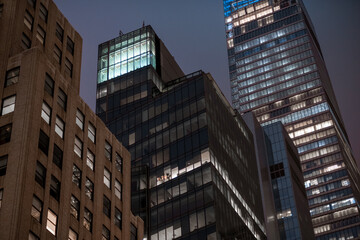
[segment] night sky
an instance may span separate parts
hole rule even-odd
[[[60,10],[83,38],[83,49],[80,94],[93,110],[95,110],[97,53],[98,45],[117,36],[120,29],[124,34],[139,28],[144,24],[152,26],[186,74],[199,70],[210,72],[226,96],[230,101],[230,88],[227,64],[227,59],[222,0],[184,0],[180,1],[158,0],[104,0],[100,1],[78,0],[54,0]],[[359,165],[360,159],[360,52],[360,1],[356,0],[341,1],[337,0],[303,0],[306,6],[315,28],[337,98],[354,153]]]

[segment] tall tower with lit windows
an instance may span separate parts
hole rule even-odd
[[[360,237],[359,197],[360,180],[358,168],[351,152],[349,142],[326,68],[319,44],[309,17],[301,0],[223,0],[224,8],[231,88],[232,104],[239,111],[243,113],[252,111],[263,126],[279,121],[283,123],[290,137],[297,148],[300,158],[314,231],[317,239],[344,239]],[[278,180],[273,178],[273,183]]]

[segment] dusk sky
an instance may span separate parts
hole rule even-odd
[[[199,70],[210,72],[229,101],[230,99],[230,88],[228,72],[222,0],[186,0],[180,1],[152,0],[104,0],[100,1],[78,0],[54,0],[60,10],[83,38],[83,47],[81,81],[81,89],[80,94],[93,110],[95,109],[96,93],[96,82],[97,52],[99,44],[118,36],[120,29],[124,34],[139,28],[144,24],[152,26],[186,74]],[[306,6],[315,28],[327,66],[328,70],[354,153],[359,165],[360,159],[360,64],[360,6],[360,1],[356,0],[339,1],[335,0],[303,0]]]

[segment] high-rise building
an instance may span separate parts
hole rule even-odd
[[[265,239],[265,230],[256,162],[252,135],[239,115],[234,112],[211,77],[201,71],[185,76],[149,25],[133,32],[122,35],[99,46],[97,100],[97,113],[110,129],[131,152],[134,178],[132,178],[132,210],[144,218],[147,238],[152,240],[173,239]]]
[[[33,240],[44,239],[125,239],[138,240],[142,239],[143,221],[130,212],[130,154],[79,96],[82,39],[51,0],[0,0],[0,97],[1,101],[0,134],[0,239],[29,239]]]
[[[300,156],[301,163],[314,231],[317,239],[347,239],[360,237],[359,197],[359,187],[360,181],[358,167],[352,155],[349,142],[326,68],[319,44],[309,17],[301,0],[223,0],[224,7],[231,88],[232,105],[243,114],[252,111],[263,126],[276,122],[281,121],[297,149]]]

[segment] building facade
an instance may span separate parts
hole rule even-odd
[[[348,139],[323,58],[313,27],[302,2],[298,0],[245,0],[241,1],[229,0],[224,0],[224,7],[231,87],[232,101],[234,107],[242,113],[253,111],[262,126],[279,121],[283,123],[287,132],[297,148],[300,158],[314,231],[317,239],[337,239],[356,238],[360,236],[359,197],[359,171],[352,154]]]
[[[154,60],[161,56],[159,61],[148,61],[136,68],[136,61],[113,78],[108,75],[106,82],[99,74],[97,90],[97,114],[131,153],[133,169],[132,188],[132,210],[144,218],[148,239],[154,240],[169,239],[249,239],[265,239],[265,230],[261,202],[254,148],[252,142],[252,135],[240,117],[232,110],[210,75],[198,72],[185,76],[177,65],[171,64],[176,72],[166,67],[159,69],[159,63],[170,61],[172,57],[162,52],[155,40]],[[103,62],[110,61],[111,53],[107,55],[105,48],[111,49],[115,43],[115,55],[125,53],[126,49],[135,52],[129,55],[135,58],[136,45],[149,35],[158,38],[149,25],[140,29],[99,45],[99,72],[105,72]],[[180,78],[164,78],[163,70],[174,76],[177,72]],[[125,49],[116,46],[120,41],[128,40]],[[136,42],[129,41],[130,37],[141,35]],[[125,60],[120,65],[130,62]]]
[[[130,154],[79,96],[82,39],[51,0],[28,1],[24,0],[1,0],[0,5],[0,83],[1,87],[0,96],[2,103],[0,125],[0,239],[133,239],[142,239],[143,221],[131,214],[130,203]]]

